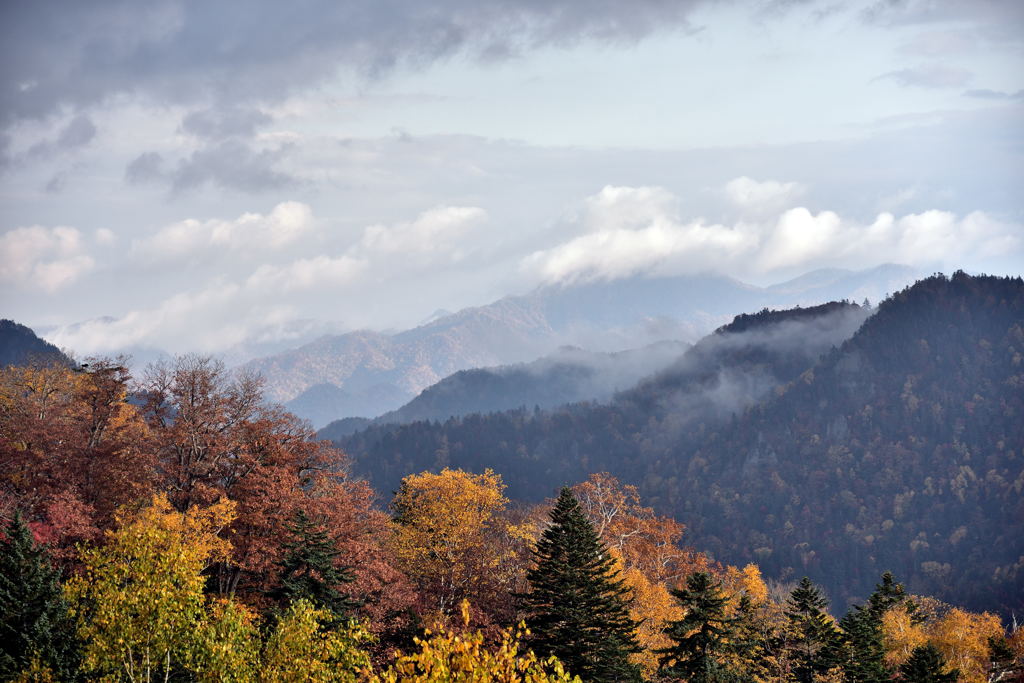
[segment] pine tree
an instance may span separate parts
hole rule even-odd
[[[897,583],[892,573],[887,570],[881,577],[881,583],[876,584],[875,590],[869,598],[866,607],[874,617],[880,619],[885,612],[894,607],[904,605],[908,614],[911,618],[912,623],[920,623],[924,619],[917,613],[918,605],[910,599],[901,583]]]
[[[629,615],[630,594],[614,565],[614,560],[583,513],[576,498],[568,488],[563,488],[550,516],[551,524],[543,533],[534,550],[535,567],[526,574],[532,591],[520,596],[527,614],[526,623],[531,633],[529,644],[540,656],[556,655],[569,672],[587,681],[640,681],[639,667],[629,661],[629,655],[641,651],[634,632],[637,624]]]
[[[319,523],[300,510],[287,527],[293,539],[285,544],[285,555],[278,565],[281,571],[278,586],[270,593],[283,610],[300,598],[309,601],[315,608],[328,610],[339,619],[346,618],[363,603],[341,593],[337,586],[355,581],[350,567],[337,567],[335,559],[341,554],[336,545]]]
[[[842,668],[846,679],[850,683],[884,683],[892,679],[884,661],[884,649],[880,621],[868,609],[861,606],[854,606],[839,623],[846,643]]]
[[[57,680],[76,680],[80,658],[78,642],[73,621],[68,614],[68,606],[63,596],[59,570],[53,568],[45,549],[36,545],[20,513],[16,513],[3,532],[4,538],[0,540],[0,679],[7,680],[30,667],[35,658],[40,665],[47,667]]]
[[[817,674],[823,674],[832,668],[839,665],[837,648],[840,635],[826,611],[828,603],[819,589],[805,576],[789,596],[785,613],[788,621],[787,636],[794,663],[794,678],[800,683],[811,683]]]
[[[943,660],[938,650],[932,644],[927,644],[914,649],[909,659],[899,667],[901,680],[911,683],[954,683],[959,680],[959,670],[953,669],[947,673],[943,672]]]
[[[741,680],[741,676],[726,664],[730,654],[735,654],[734,638],[737,619],[726,617],[725,612],[728,599],[722,592],[721,582],[715,580],[707,572],[697,572],[688,576],[686,589],[674,589],[670,591],[686,612],[682,619],[669,622],[663,632],[675,643],[671,647],[656,651],[661,655],[659,673],[665,677],[690,681],[697,683],[713,683]]]

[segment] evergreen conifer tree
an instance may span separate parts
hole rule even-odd
[[[823,674],[840,663],[838,650],[840,634],[826,611],[828,604],[819,589],[805,576],[789,596],[785,613],[788,621],[787,634],[788,645],[794,662],[794,678],[800,683],[811,683],[816,675]]]
[[[319,523],[300,510],[287,527],[293,539],[285,544],[285,554],[278,564],[280,571],[279,585],[270,593],[282,609],[299,599],[305,599],[317,608],[328,610],[339,619],[346,618],[363,603],[345,595],[338,590],[338,586],[355,581],[350,566],[338,567],[334,561],[340,554],[335,543]]]
[[[873,616],[880,620],[885,612],[894,607],[904,605],[913,623],[919,623],[923,620],[917,613],[918,605],[910,599],[901,583],[897,583],[892,573],[887,571],[881,576],[881,583],[876,584],[875,590],[870,597],[866,606]]]
[[[954,683],[959,680],[959,671],[955,669],[947,673],[943,671],[943,660],[938,650],[931,643],[914,648],[909,659],[899,667],[901,680],[911,683]]]
[[[686,589],[673,589],[671,593],[685,610],[685,616],[679,620],[669,622],[663,631],[675,644],[669,647],[655,652],[661,655],[659,673],[668,678],[685,680],[695,683],[714,683],[743,680],[739,673],[728,666],[729,654],[737,654],[734,638],[737,619],[726,617],[725,612],[728,599],[721,590],[721,583],[705,572],[697,572],[688,576]]]
[[[550,515],[552,523],[543,533],[534,550],[535,565],[526,575],[532,590],[520,596],[527,614],[526,623],[531,633],[529,644],[541,656],[556,655],[569,672],[587,681],[640,681],[639,667],[629,661],[630,654],[641,651],[634,632],[637,624],[629,615],[630,592],[614,567],[614,560],[583,513],[577,500],[568,487],[563,489]]]
[[[885,683],[891,679],[891,675],[884,661],[884,648],[880,620],[873,615],[869,609],[861,606],[854,606],[843,618],[840,623],[846,646],[844,649],[842,666],[845,678],[850,683]]]
[[[28,669],[34,658],[41,665],[48,668],[57,680],[66,681],[76,680],[81,653],[74,624],[68,613],[68,606],[63,596],[59,570],[52,567],[47,551],[36,544],[20,513],[16,513],[14,517],[2,532],[4,537],[0,541],[0,680],[13,679],[19,672]]]

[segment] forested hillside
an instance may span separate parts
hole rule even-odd
[[[801,329],[787,336],[785,322],[828,321],[818,310],[741,316],[689,352],[680,368],[639,385],[609,406],[574,405],[548,412],[522,411],[363,431],[342,442],[378,489],[390,490],[405,472],[446,466],[491,467],[505,476],[513,496],[534,499],[551,494],[552,487],[603,469],[637,485],[658,512],[676,516],[689,527],[692,541],[727,563],[757,561],[768,575],[784,578],[813,572],[838,602],[865,595],[880,572],[891,569],[906,579],[910,590],[963,599],[972,607],[1007,611],[1024,607],[1024,529],[1021,490],[1024,485],[1024,363],[1024,286],[1019,278],[972,277],[960,272],[951,277],[933,276],[885,300],[850,339],[833,349],[824,338],[818,354],[808,353],[816,337]]]
[[[773,536],[754,537],[756,499],[725,487],[737,482],[753,493],[790,486],[777,510],[828,493],[828,476],[800,481],[803,469],[780,456],[779,430],[806,441],[778,410],[789,397],[809,393],[797,405],[813,405],[817,383],[844,371],[837,360],[872,349],[871,324],[809,372],[794,374],[811,352],[847,335],[869,312],[849,303],[742,317],[687,353],[676,365],[607,406],[554,413],[517,413],[472,469],[408,470],[389,493],[355,477],[350,457],[315,438],[307,423],[265,401],[260,379],[206,357],[185,355],[134,378],[122,362],[98,358],[73,369],[62,364],[7,366],[0,378],[0,681],[368,681],[466,680],[544,683],[701,680],[701,672],[714,671],[716,679],[779,683],[825,680],[859,683],[1011,680],[1023,670],[1024,632],[994,613],[969,611],[950,587],[942,587],[946,601],[909,593],[891,573],[873,576],[858,606],[828,600],[815,583],[837,564],[863,567],[858,532],[804,541],[806,579],[792,572],[764,573],[758,563],[721,561],[743,542],[767,565],[806,533],[815,533],[834,518],[799,518]],[[598,470],[565,480],[567,470],[600,466],[598,459],[531,460],[514,440],[541,424],[555,432],[588,423],[591,453],[644,413],[649,427],[677,446],[696,430],[742,449],[746,433],[765,433],[761,447],[774,453],[748,469],[710,461],[710,449],[679,461],[693,472],[667,472],[676,482],[644,477],[645,488],[665,494],[685,489],[686,522],[652,509],[636,487]],[[998,575],[959,585],[973,600],[1001,598],[1007,583]],[[502,475],[478,463],[496,453],[508,456],[522,501],[511,500]],[[966,549],[982,521],[956,508],[970,529],[949,542]],[[709,405],[686,421],[670,418],[682,402],[697,407],[703,396]],[[918,510],[905,503],[889,530],[907,527]],[[945,500],[983,506],[969,485]],[[865,388],[884,393],[883,379],[861,372]],[[1014,520],[995,517],[1011,550]],[[727,375],[735,384],[727,402],[715,397]],[[460,442],[435,458],[463,457]],[[628,464],[640,471],[651,444]],[[458,423],[494,426],[489,419],[471,418]],[[699,543],[717,544],[712,558]],[[969,279],[968,293],[986,285]],[[730,535],[709,533],[733,524]],[[783,514],[762,505],[760,515]],[[545,465],[547,481],[533,473]]]
[[[0,323],[0,368],[9,365],[21,365],[31,362],[54,362],[70,364],[70,360],[55,346],[38,337],[30,328],[10,320],[2,319]]]
[[[617,390],[631,387],[641,378],[667,366],[687,349],[687,343],[666,341],[641,348],[613,353],[596,353],[573,347],[567,347],[533,362],[460,371],[423,390],[417,397],[397,410],[390,411],[372,420],[353,418],[335,420],[317,432],[321,438],[333,440],[346,436],[369,425],[402,424],[425,420],[442,420],[466,414],[496,412],[525,406],[547,408],[584,400],[601,401],[609,399]]]

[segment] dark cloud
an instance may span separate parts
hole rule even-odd
[[[1020,90],[1015,93],[1010,93],[988,89],[975,89],[964,91],[964,96],[975,98],[1004,101],[1019,101],[1024,100],[1024,90]]]
[[[981,22],[993,27],[1000,25],[1008,26],[1011,31],[1018,31],[1024,18],[1024,4],[1013,0],[979,0],[957,1],[915,0],[877,0],[861,9],[861,18],[868,23],[884,25],[913,25],[966,20],[974,22]]]
[[[687,26],[687,14],[702,0],[554,0],[502,0],[494,3],[475,0],[309,0],[299,7],[278,1],[206,0],[135,2],[128,0],[55,0],[6,4],[0,24],[0,126],[21,118],[49,116],[62,105],[86,106],[120,93],[140,93],[161,102],[190,103],[271,101],[335,75],[342,68],[372,75],[400,66],[419,66],[462,52],[477,58],[498,58],[541,46],[567,46],[583,40],[630,43],[658,31]]]
[[[275,168],[286,152],[286,146],[275,149],[255,150],[243,141],[231,139],[196,151],[187,158],[181,160],[170,177],[172,191],[176,193],[212,184],[223,188],[245,192],[258,192],[292,186],[299,183],[296,178]]]
[[[183,119],[181,126],[182,130],[195,136],[215,140],[219,140],[231,137],[251,137],[256,130],[271,123],[274,119],[258,109],[233,106],[223,108],[209,108],[192,112]]]
[[[968,84],[974,77],[973,73],[965,69],[941,64],[928,64],[915,67],[896,70],[888,72],[877,77],[873,80],[891,80],[904,87],[943,88],[959,88]]]
[[[79,147],[89,143],[95,136],[97,132],[96,127],[89,117],[84,115],[78,115],[66,126],[57,139],[57,146],[61,148],[68,149]]]
[[[50,159],[62,152],[73,151],[86,145],[91,142],[97,133],[97,127],[87,115],[79,114],[66,125],[55,139],[43,140],[31,146],[24,154],[24,159],[31,160]]]
[[[46,184],[44,188],[45,192],[49,194],[58,194],[64,191],[67,184],[68,174],[66,171],[61,171],[54,175]]]
[[[156,152],[145,152],[137,157],[126,166],[125,177],[126,181],[132,184],[136,184],[157,181],[164,177],[165,173],[163,166],[164,161],[162,156]]]

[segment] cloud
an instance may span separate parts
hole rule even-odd
[[[458,240],[487,216],[483,210],[476,207],[440,206],[421,212],[414,220],[366,227],[358,241],[335,255],[318,254],[255,266],[248,275],[232,279],[218,276],[196,289],[175,293],[152,306],[135,309],[117,318],[102,318],[60,328],[47,338],[83,354],[114,351],[134,346],[208,352],[222,351],[271,327],[285,329],[295,318],[295,295],[300,292],[303,298],[316,297],[326,305],[367,282],[394,278],[396,266],[404,276],[439,259],[452,260],[459,252]],[[132,253],[152,258],[174,258],[192,254],[263,250],[262,255],[271,259],[278,248],[296,243],[317,224],[308,205],[285,201],[267,214],[247,213],[234,220],[185,220],[166,226],[149,238],[133,242]],[[102,229],[94,234],[98,243],[111,243],[116,236]]]
[[[886,80],[891,80],[903,87],[942,88],[960,88],[968,84],[975,77],[971,71],[957,67],[940,64],[928,64],[891,71],[876,77],[873,81]]]
[[[0,236],[0,281],[11,283],[20,287],[41,289],[48,292],[54,292],[73,282],[94,266],[94,259],[85,253],[80,232],[72,227],[60,226],[52,228],[37,226],[16,228]]]
[[[423,212],[414,221],[395,224],[391,226],[373,225],[366,227],[355,252],[365,254],[376,254],[424,253],[446,251],[451,247],[452,243],[486,218],[486,211],[477,207],[439,206]]]
[[[725,186],[725,193],[732,203],[741,208],[748,209],[769,209],[788,204],[805,192],[806,188],[797,182],[757,181],[743,175],[730,181]]]
[[[183,118],[181,126],[182,130],[192,135],[208,139],[219,140],[231,137],[251,137],[259,128],[269,124],[274,120],[267,113],[255,108],[231,106],[222,108],[208,108],[191,112]]]
[[[633,42],[657,32],[688,26],[687,17],[698,0],[639,0],[629,3],[558,0],[541,4],[530,0],[504,0],[482,3],[471,0],[439,0],[427,4],[416,0],[311,0],[301,12],[275,1],[176,2],[171,0],[137,3],[104,0],[88,3],[55,0],[41,3],[20,3],[6,12],[0,27],[0,58],[5,65],[0,81],[0,126],[19,119],[44,117],[64,106],[80,107],[99,103],[121,93],[135,93],[163,103],[250,102],[278,101],[294,92],[334,77],[342,69],[376,75],[400,66],[418,68],[463,52],[477,59],[499,59],[538,47],[571,45],[580,41]]]
[[[150,152],[142,153],[128,164],[125,171],[125,180],[131,184],[145,183],[160,180],[165,174],[163,157],[158,152]]]
[[[134,241],[133,252],[158,260],[179,258],[190,255],[210,252],[273,250],[293,242],[312,229],[315,223],[310,206],[299,202],[289,201],[276,205],[268,214],[246,213],[233,220],[223,220],[215,219],[204,221],[189,219],[166,226],[150,237]]]
[[[891,213],[880,213],[870,225],[843,218],[833,211],[814,212],[804,207],[789,208],[772,218],[756,221],[743,221],[730,225],[706,223],[702,220],[682,221],[674,214],[666,211],[667,191],[657,188],[606,188],[583,204],[593,207],[596,199],[606,205],[612,196],[634,205],[640,196],[651,197],[645,224],[587,216],[600,227],[548,249],[536,251],[521,261],[521,268],[543,283],[568,283],[576,281],[611,280],[634,275],[669,275],[707,272],[772,274],[825,266],[865,268],[889,261],[924,267],[947,264],[962,266],[972,259],[1024,257],[1024,227],[1003,222],[977,211],[960,218],[949,212],[930,210],[897,218]],[[607,206],[610,217],[622,215],[613,202]]]
[[[965,91],[963,94],[968,97],[983,99],[1005,101],[1019,101],[1024,100],[1024,90],[1019,90],[1015,93],[1011,93],[987,89],[975,89]]]
[[[33,160],[49,159],[61,153],[73,151],[85,146],[93,140],[97,133],[97,128],[91,119],[86,115],[80,114],[71,119],[54,139],[40,141],[28,148],[24,155],[24,159]]]
[[[130,184],[163,183],[168,185],[172,193],[176,194],[210,185],[247,193],[256,193],[293,187],[301,184],[300,179],[276,168],[291,146],[286,143],[274,147],[258,149],[248,141],[233,137],[209,142],[185,157],[179,158],[174,168],[170,168],[161,154],[157,152],[146,152],[133,159],[125,168],[125,180]]]
[[[334,259],[324,255],[296,260],[283,266],[263,265],[246,280],[247,287],[268,292],[306,290],[321,287],[335,287],[353,282],[368,266],[365,261],[344,254]]]

